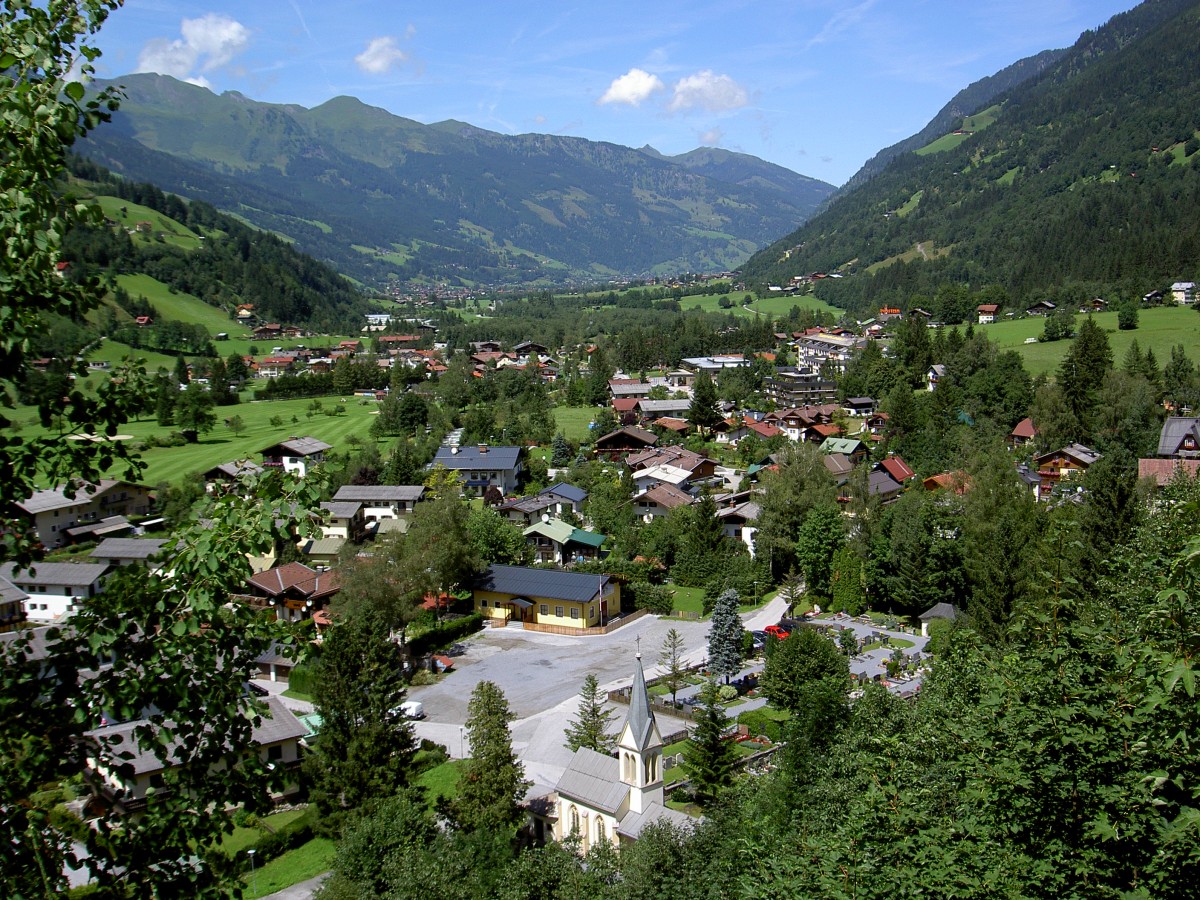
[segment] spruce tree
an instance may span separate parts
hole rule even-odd
[[[710,806],[725,789],[733,784],[733,770],[736,754],[732,743],[723,737],[730,721],[718,700],[718,687],[715,680],[709,680],[700,694],[701,706],[685,752],[683,767],[690,780],[693,796],[703,806]]]
[[[570,448],[566,437],[561,431],[554,435],[552,442],[550,462],[552,466],[558,467],[570,465],[571,460]]]
[[[616,745],[616,735],[609,730],[615,714],[604,707],[604,699],[595,674],[589,673],[586,677],[581,691],[577,717],[565,731],[567,739],[565,745],[572,751],[585,747],[604,754],[610,754]]]
[[[701,371],[694,384],[692,398],[687,417],[688,423],[700,430],[701,438],[707,438],[707,431],[721,420],[721,415],[717,405],[718,397],[716,388],[707,372]]]
[[[678,689],[686,683],[687,670],[682,657],[684,646],[684,639],[677,629],[671,628],[664,638],[660,652],[659,663],[665,670],[663,679],[667,689],[671,691],[672,705],[676,705]]]
[[[515,718],[502,691],[494,682],[482,681],[473,690],[468,706],[467,732],[470,743],[471,755],[464,770],[458,795],[454,800],[442,805],[442,810],[458,829],[467,832],[512,829],[522,818],[520,803],[530,783],[525,780],[523,766],[512,749],[509,723]]]
[[[709,669],[717,676],[724,677],[727,684],[730,677],[740,670],[742,662],[742,635],[744,630],[738,612],[738,594],[736,590],[730,589],[722,593],[714,606],[708,640]]]

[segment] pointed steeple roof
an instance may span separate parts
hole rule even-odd
[[[631,690],[629,711],[626,723],[630,730],[634,745],[639,751],[648,749],[655,731],[655,722],[645,681],[639,652],[636,657],[635,675]]]

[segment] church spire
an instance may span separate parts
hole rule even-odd
[[[633,740],[634,747],[638,750],[646,750],[656,732],[654,715],[651,706],[642,666],[640,648],[636,655],[635,673],[631,691],[629,711],[627,721]]]

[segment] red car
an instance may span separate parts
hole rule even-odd
[[[771,635],[781,640],[785,639],[789,636],[790,632],[789,630],[779,625],[769,625],[763,630],[766,634]]]

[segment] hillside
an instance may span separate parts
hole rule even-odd
[[[1194,210],[1200,198],[1200,85],[1194,78],[1195,45],[1200,33],[1200,17],[1195,0],[1152,0],[1082,36],[1070,50],[1038,76],[994,98],[995,120],[987,127],[942,148],[921,144],[934,152],[901,154],[873,179],[834,201],[829,209],[751,259],[742,270],[754,283],[779,282],[809,271],[840,271],[852,277],[820,282],[817,295],[841,307],[865,311],[884,302],[905,304],[913,294],[934,295],[943,284],[996,285],[1016,299],[1045,288],[1074,296],[1102,290],[1130,297],[1197,274],[1200,234],[1194,227]]]
[[[738,154],[673,160],[612,144],[551,135],[502,135],[452,120],[428,126],[342,96],[314,108],[258,103],[234,92],[221,95],[164,76],[134,75],[119,79],[128,93],[119,113],[80,145],[79,151],[125,175],[236,213],[261,228],[289,236],[300,247],[361,281],[380,284],[390,279],[434,279],[456,284],[506,284],[635,273],[715,270],[737,266],[761,245],[809,216],[834,187]]]

